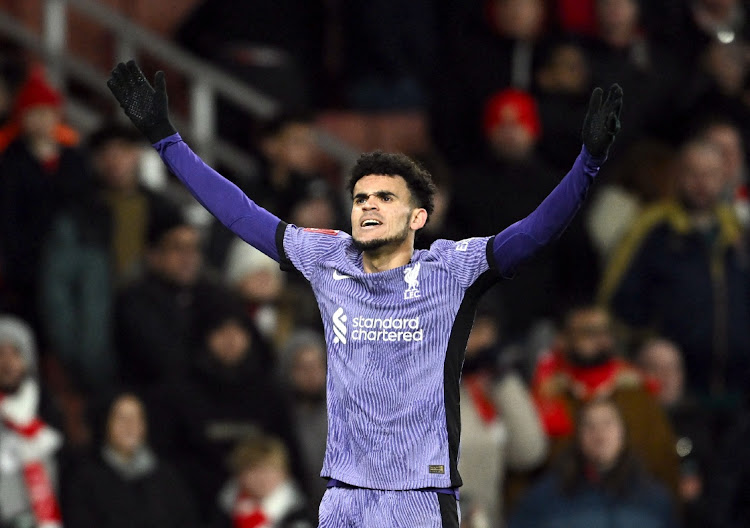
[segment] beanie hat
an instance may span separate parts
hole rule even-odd
[[[496,93],[486,103],[483,116],[483,128],[485,135],[489,135],[498,125],[508,123],[517,123],[527,129],[533,138],[538,138],[541,133],[541,124],[535,100],[530,94],[521,90],[510,88]]]
[[[19,87],[16,98],[14,103],[13,112],[16,117],[19,117],[29,109],[36,106],[50,106],[58,108],[62,105],[62,95],[46,81],[42,67],[33,67],[25,82]]]
[[[37,355],[34,334],[30,326],[24,321],[14,316],[4,314],[0,316],[0,343],[5,343],[10,344],[16,347],[20,353],[26,364],[27,372],[34,374],[36,373],[37,364],[36,355]]]
[[[265,271],[283,280],[284,274],[277,262],[252,246],[241,240],[237,239],[231,245],[227,255],[225,271],[225,277],[229,284],[235,285],[247,276],[251,274]]]

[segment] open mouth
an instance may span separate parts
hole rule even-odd
[[[365,219],[360,223],[360,227],[365,228],[374,228],[381,225],[383,223],[378,220],[374,219]]]

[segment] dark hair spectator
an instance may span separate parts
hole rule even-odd
[[[187,371],[192,362],[194,341],[192,331],[197,323],[201,300],[225,295],[227,290],[203,271],[201,238],[199,230],[187,221],[182,212],[175,206],[170,204],[153,211],[148,221],[144,274],[118,290],[115,306],[115,340],[118,362],[118,371],[122,381],[140,390],[145,390],[172,377],[179,377]]]
[[[747,273],[742,229],[733,211],[721,200],[725,182],[721,153],[715,145],[703,139],[694,139],[683,145],[679,153],[676,197],[644,211],[615,250],[602,281],[600,298],[629,329],[633,339],[653,331],[677,343],[684,352],[688,390],[701,397],[715,398],[731,405],[739,405],[750,367],[746,352],[750,347],[750,335],[746,330],[750,324],[750,278]]]
[[[717,461],[720,455],[716,449],[728,424],[736,421],[738,415],[724,416],[704,405],[686,390],[684,364],[681,350],[671,341],[656,337],[648,340],[640,346],[636,354],[636,362],[644,372],[658,383],[657,397],[668,416],[676,437],[675,450],[680,458],[679,498],[682,505],[684,524],[685,528],[708,526],[715,526],[711,523],[716,517],[718,505],[715,501],[716,483],[724,480],[718,473]]]
[[[148,248],[155,219],[169,205],[165,198],[152,192],[141,185],[139,179],[139,164],[145,143],[135,129],[108,122],[87,138],[88,153],[94,170],[94,180],[76,202],[62,209],[53,219],[44,244],[41,263],[40,307],[51,350],[62,362],[78,389],[93,393],[109,386],[116,379],[117,369],[113,338],[114,328],[113,312],[115,292],[122,284],[138,275]]]
[[[557,346],[540,357],[532,383],[532,390],[545,427],[551,441],[551,452],[553,457],[562,451],[580,424],[576,421],[577,411],[589,401],[601,397],[609,398],[619,407],[627,432],[629,445],[652,475],[676,495],[679,473],[679,460],[674,448],[676,440],[666,415],[654,397],[656,387],[631,363],[620,355],[611,316],[603,309],[593,305],[581,305],[566,311]]]
[[[86,528],[94,526],[102,528],[146,528],[156,526],[171,528],[200,526],[192,501],[185,484],[171,465],[153,452],[148,445],[146,412],[143,402],[134,394],[127,392],[117,392],[104,402],[94,401],[95,406],[100,403],[99,414],[94,421],[96,444],[92,455],[75,466],[63,483],[65,527]]]
[[[602,526],[612,523],[625,526],[637,525],[646,528],[674,528],[679,526],[676,507],[667,490],[642,470],[637,457],[629,448],[626,423],[615,402],[604,399],[595,399],[581,407],[577,420],[577,427],[573,445],[566,451],[553,471],[530,489],[508,521],[509,528],[525,528],[561,525],[571,528]]]
[[[317,508],[326,489],[327,481],[320,476],[326,445],[328,422],[327,418],[326,389],[327,367],[325,342],[321,334],[313,330],[299,329],[292,333],[281,352],[279,366],[280,379],[291,400],[291,413],[295,434],[299,444],[306,488],[310,491],[311,505]]]
[[[247,435],[261,431],[280,437],[289,449],[295,475],[299,470],[298,447],[294,438],[288,404],[275,378],[271,375],[270,358],[271,353],[250,320],[242,305],[228,292],[217,296],[199,297],[195,299],[197,311],[189,330],[196,343],[182,376],[174,377],[151,392],[153,416],[154,445],[160,453],[172,460],[192,489],[201,518],[208,521],[215,508],[217,492],[229,476],[224,461],[235,442]]]

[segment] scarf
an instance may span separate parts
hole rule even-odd
[[[287,482],[280,485],[268,496],[260,500],[251,496],[234,485],[226,490],[223,498],[231,509],[232,524],[233,528],[272,528],[287,515],[298,508],[301,504],[302,498],[293,483]]]
[[[560,350],[554,350],[542,356],[535,373],[532,385],[534,398],[548,434],[552,436],[566,436],[572,434],[574,429],[573,418],[566,402],[566,396],[570,395],[577,401],[586,402],[597,398],[610,396],[619,389],[642,386],[654,395],[659,388],[631,364],[618,357],[612,357],[596,365],[586,366],[577,365],[569,361]]]
[[[10,433],[8,441],[3,445],[1,456],[11,461],[1,472],[20,472],[26,488],[26,494],[38,528],[62,528],[61,512],[45,462],[61,445],[60,434],[48,426],[36,416],[39,398],[39,390],[36,381],[30,378],[23,382],[19,390],[12,394],[0,394],[0,419]]]
[[[111,446],[107,445],[102,448],[101,454],[103,459],[123,480],[130,481],[145,477],[153,473],[157,466],[157,460],[155,455],[148,447],[144,446],[137,449],[130,458],[126,458],[117,453]]]
[[[474,374],[464,377],[464,383],[475,409],[485,425],[489,425],[496,421],[499,416],[499,412],[492,399],[490,392],[487,388],[487,377],[480,374]]]

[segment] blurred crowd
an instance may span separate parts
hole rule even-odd
[[[416,241],[424,249],[435,240],[490,235],[531,213],[565,174],[581,149],[580,130],[592,88],[617,82],[624,88],[623,128],[585,205],[560,240],[484,296],[468,342],[461,386],[462,528],[639,526],[644,527],[750,527],[750,292],[748,162],[750,111],[750,3],[743,0],[333,0],[215,1],[199,2],[172,37],[186,48],[280,100],[284,112],[262,122],[218,100],[219,131],[258,162],[248,174],[222,173],[275,215],[299,226],[348,230],[350,199],[343,190],[346,169],[320,149],[315,140],[316,117],[331,107],[371,118],[402,113],[422,116],[428,138],[423,148],[407,152],[431,171],[438,187],[435,213]],[[316,510],[327,483],[319,477],[326,440],[326,353],[316,301],[306,283],[205,216],[172,176],[153,177],[150,148],[131,125],[113,118],[86,135],[65,120],[65,96],[46,79],[43,67],[8,48],[0,56],[0,528],[177,527],[300,528],[316,525]]]

